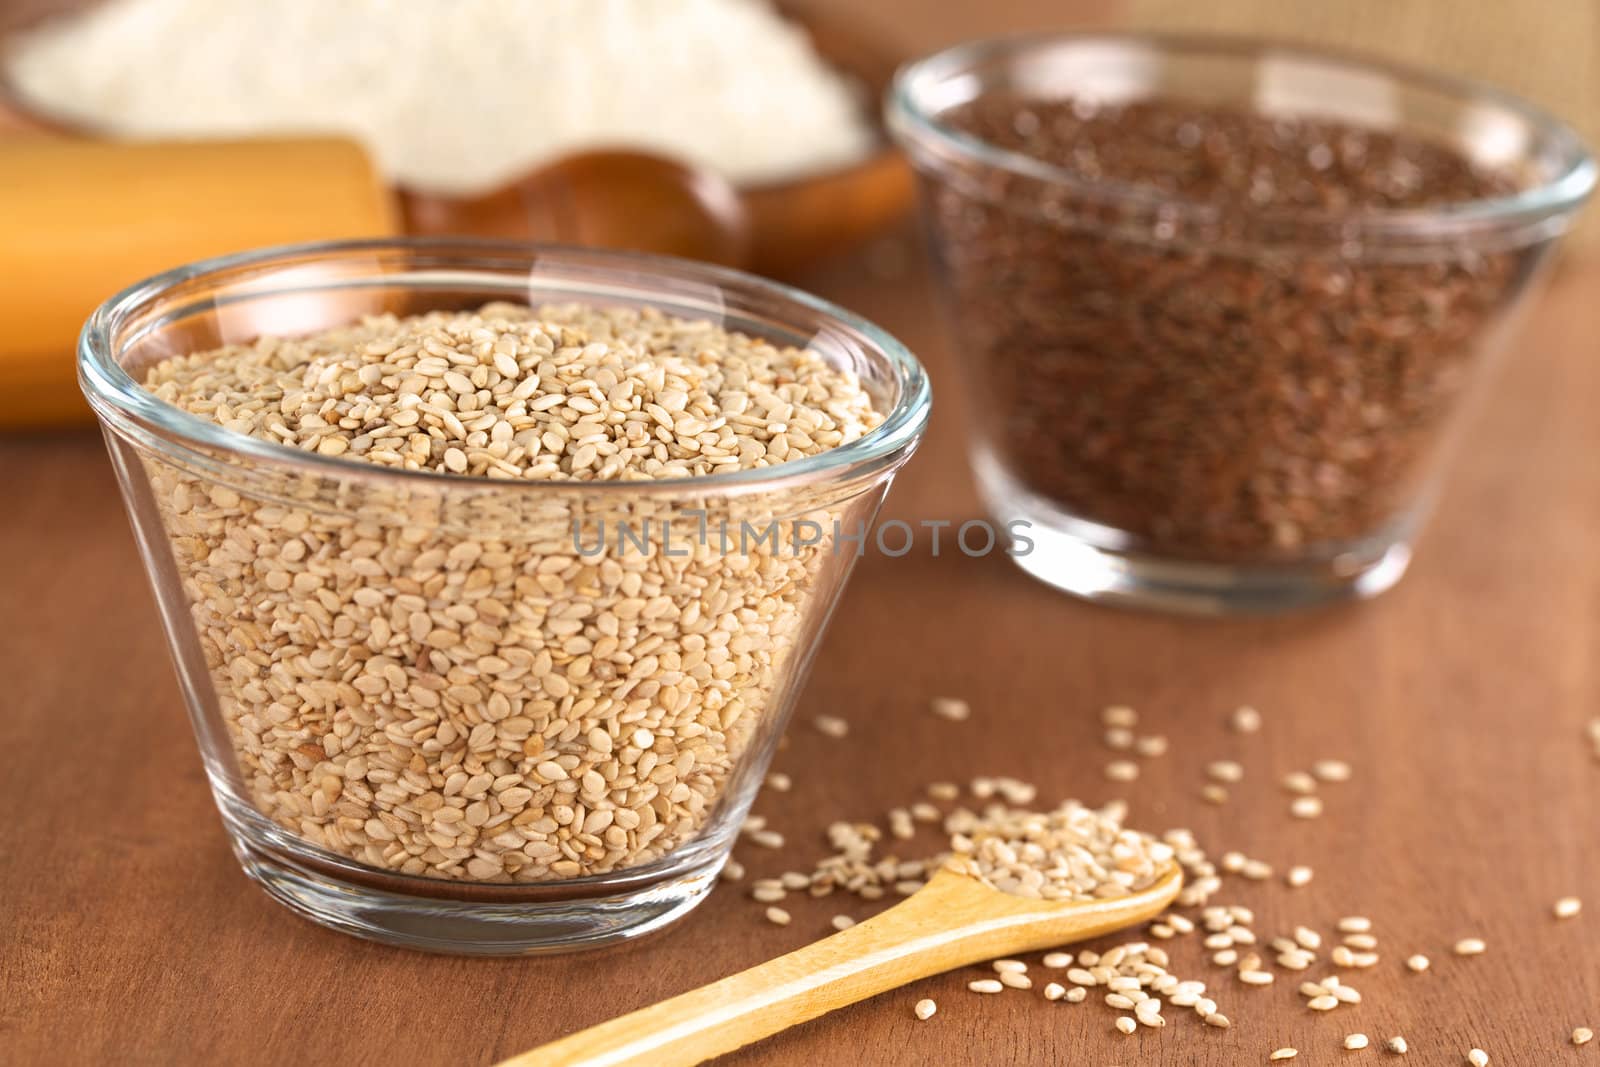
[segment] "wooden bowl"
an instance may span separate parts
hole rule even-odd
[[[843,20],[780,1],[778,11],[809,34],[819,55],[862,87],[862,104],[879,134],[873,154],[842,169],[761,185],[733,186],[719,175],[659,155],[625,148],[577,153],[552,161],[503,188],[472,198],[450,197],[397,188],[407,232],[555,241],[684,255],[774,275],[789,274],[888,229],[905,216],[915,196],[911,170],[882,130],[878,107],[900,57]],[[96,135],[96,131],[51,118],[0,85],[0,127],[72,136]]]

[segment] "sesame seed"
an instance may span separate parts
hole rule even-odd
[[[780,885],[775,886],[767,885],[757,885],[751,891],[752,899],[762,903],[775,903],[783,900],[787,895],[786,890]]]
[[[923,998],[916,1002],[913,1010],[916,1018],[920,1021],[925,1021],[931,1018],[937,1011],[937,1005],[935,1001],[929,998]]]
[[[1587,1027],[1577,1027],[1572,1031],[1571,1038],[1571,1043],[1576,1046],[1581,1046],[1590,1042],[1594,1037],[1594,1031]]]
[[[1139,778],[1139,767],[1136,763],[1126,760],[1117,760],[1109,763],[1105,766],[1104,773],[1107,779],[1119,782],[1131,782]]]
[[[1138,716],[1136,711],[1130,707],[1118,705],[1113,705],[1103,709],[1101,713],[1102,724],[1110,727],[1134,728],[1138,722]]]
[[[1045,985],[1043,989],[1043,995],[1046,1000],[1053,1001],[1060,1000],[1066,993],[1066,987],[1056,982],[1050,982]]]
[[[1319,797],[1312,795],[1298,797],[1291,802],[1290,812],[1295,818],[1310,819],[1319,817],[1323,811],[1323,803]]]
[[[1349,764],[1339,760],[1319,760],[1313,764],[1312,773],[1319,780],[1330,783],[1340,783],[1348,781],[1353,776]]]
[[[1207,774],[1216,781],[1231,784],[1241,782],[1245,774],[1243,768],[1238,762],[1230,760],[1218,760],[1207,764]]]
[[[1470,1067],[1488,1067],[1490,1060],[1489,1055],[1481,1049],[1477,1048],[1472,1048],[1466,1054],[1466,1060]]]
[[[1069,1003],[1080,1003],[1087,998],[1087,990],[1080,986],[1075,986],[1068,989],[1065,998]]]
[[[719,873],[719,878],[724,881],[735,882],[742,880],[746,872],[742,864],[730,856]]]
[[[1071,967],[1073,959],[1072,953],[1054,951],[1044,955],[1041,962],[1043,966],[1053,969],[1061,969]]]
[[[1554,916],[1560,919],[1575,917],[1581,911],[1582,903],[1579,898],[1569,896],[1557,900],[1553,907]]]
[[[1031,989],[1033,985],[1031,978],[1024,973],[1012,971],[1006,971],[999,974],[1000,982],[1007,987],[1017,989]]]
[[[1239,706],[1230,717],[1230,725],[1235,732],[1242,733],[1254,733],[1260,730],[1262,723],[1262,717],[1256,709],[1250,706]]]
[[[843,931],[850,928],[856,924],[855,920],[850,916],[842,914],[836,914],[830,919],[830,924],[835,931]]]
[[[774,850],[783,848],[785,844],[785,839],[783,835],[776,831],[762,829],[750,833],[746,835],[750,842],[760,847]]]
[[[1392,1053],[1404,1055],[1409,1051],[1409,1047],[1405,1037],[1397,1035],[1388,1039],[1385,1043],[1386,1050]]]
[[[1201,796],[1206,802],[1216,805],[1224,804],[1228,800],[1229,794],[1225,787],[1216,783],[1209,783],[1202,787]]]
[[[1343,1042],[1343,1047],[1347,1050],[1359,1050],[1367,1048],[1369,1044],[1369,1040],[1365,1034],[1357,1032],[1346,1035]]]
[[[1338,921],[1337,927],[1340,932],[1347,933],[1365,933],[1371,931],[1372,925],[1370,918],[1362,916],[1347,916]]]
[[[1169,744],[1166,737],[1157,735],[1138,738],[1134,746],[1136,752],[1141,756],[1149,758],[1156,758],[1165,754],[1168,750]]]
[[[1225,1029],[1231,1026],[1231,1022],[1227,1016],[1214,1011],[1203,1016],[1203,1021],[1206,1025],[1215,1027]]]
[[[766,781],[767,786],[777,792],[787,792],[791,789],[792,781],[789,775],[777,772],[773,772],[767,776]]]
[[[964,700],[946,697],[933,699],[930,705],[932,713],[938,717],[946,720],[956,722],[965,721],[970,718],[971,710],[969,704]]]
[[[1115,1022],[1115,1026],[1117,1030],[1124,1034],[1132,1034],[1137,1030],[1138,1026],[1137,1022],[1133,1017],[1124,1015],[1117,1018]]]
[[[980,979],[967,982],[967,989],[973,992],[983,994],[996,994],[1002,992],[1005,987],[998,979]]]
[[[938,800],[957,800],[960,795],[960,789],[957,784],[946,782],[936,782],[928,785],[926,791],[931,798]]]
[[[1312,867],[1300,865],[1289,868],[1286,877],[1286,883],[1293,888],[1303,887],[1310,883],[1313,877]]]
[[[1115,727],[1106,730],[1103,736],[1104,745],[1114,750],[1129,750],[1134,746],[1135,736],[1132,731],[1125,728]]]
[[[1481,954],[1486,951],[1486,943],[1480,938],[1471,937],[1458,940],[1452,948],[1457,956],[1471,956]]]
[[[1341,1003],[1338,999],[1330,994],[1312,997],[1308,1002],[1307,1007],[1314,1011],[1328,1011],[1337,1007]]]
[[[813,720],[813,724],[818,731],[831,738],[838,739],[845,737],[849,731],[849,723],[841,717],[830,715],[818,715]]]
[[[785,926],[789,924],[791,920],[790,914],[785,910],[775,906],[765,909],[765,916],[769,922],[781,926]]]
[[[1291,1047],[1284,1047],[1274,1051],[1268,1056],[1269,1061],[1283,1061],[1295,1058],[1298,1054],[1298,1050]]]
[[[1247,879],[1257,881],[1265,880],[1271,877],[1274,871],[1271,865],[1259,860],[1249,860],[1239,872]]]
[[[1376,937],[1370,934],[1347,934],[1342,937],[1343,943],[1353,949],[1369,951],[1375,949],[1378,943]]]
[[[1302,771],[1297,771],[1287,774],[1282,780],[1282,787],[1292,793],[1303,795],[1314,793],[1317,787],[1317,782],[1312,776]]]
[[[1430,965],[1430,961],[1427,956],[1420,954],[1415,954],[1407,958],[1406,965],[1411,971],[1418,973],[1426,971]]]
[[[1002,974],[1010,972],[1021,973],[1026,972],[1028,968],[1026,963],[1020,960],[1012,959],[998,959],[991,962],[991,966],[995,972]]]
[[[1272,984],[1275,976],[1270,972],[1258,970],[1240,971],[1238,976],[1240,981],[1249,985],[1263,986]]]
[[[1304,926],[1296,926],[1293,932],[1294,939],[1301,947],[1311,950],[1315,950],[1321,947],[1322,941],[1320,934]]]

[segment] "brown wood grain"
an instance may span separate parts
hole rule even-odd
[[[1217,998],[1236,1026],[1209,1031],[1178,1011],[1166,1031],[1119,1036],[1105,1006],[1052,1004],[1022,992],[981,998],[963,990],[972,973],[949,974],[835,1013],[726,1058],[727,1064],[1224,1065],[1259,1063],[1279,1045],[1302,1049],[1295,1065],[1357,1062],[1338,1049],[1345,1032],[1407,1036],[1410,1064],[1455,1065],[1476,1044],[1502,1065],[1600,1064],[1600,1044],[1574,1050],[1566,1036],[1579,1023],[1600,1028],[1600,768],[1583,741],[1583,722],[1600,712],[1600,509],[1596,269],[1567,270],[1534,310],[1466,444],[1411,576],[1381,601],[1289,619],[1206,622],[1104,610],[1072,601],[1029,580],[1003,559],[929,554],[863,560],[838,612],[776,766],[794,777],[793,792],[762,797],[756,809],[791,839],[795,866],[818,855],[829,819],[879,817],[932,781],[1006,772],[1038,782],[1043,798],[1110,799],[1096,713],[1105,702],[1128,702],[1173,743],[1132,794],[1138,825],[1192,827],[1208,846],[1317,869],[1310,887],[1231,887],[1223,899],[1253,906],[1265,935],[1359,911],[1375,919],[1384,961],[1349,978],[1366,1000],[1325,1016],[1306,1012],[1291,983],[1250,991],[1222,977]],[[738,890],[722,887],[686,921],[646,942],[577,957],[488,961],[434,957],[362,943],[290,917],[239,873],[212,807],[150,597],[100,440],[81,434],[0,438],[0,679],[0,1064],[484,1064],[752,965],[825,934],[832,913],[867,914],[859,903],[791,898],[792,926],[776,928]],[[895,331],[930,364],[937,404],[929,439],[897,485],[886,514],[913,521],[978,515],[963,454],[960,382],[914,247],[889,243],[803,281]],[[1063,21],[1043,4],[945,9],[903,0],[872,13],[917,49],[983,30]],[[1356,779],[1323,789],[1328,813],[1316,822],[1291,820],[1277,777],[1325,756],[1351,760]],[[1239,757],[1249,775],[1223,809],[1197,801],[1204,760]],[[1265,730],[1242,739],[1224,729],[1226,712],[1246,700],[1263,710]],[[935,695],[967,696],[976,713],[962,725],[932,718],[925,705]],[[1171,949],[1185,973],[1217,979],[1191,940]],[[805,723],[825,711],[851,720],[848,739],[827,739]],[[1549,904],[1569,892],[1591,897],[1581,917],[1557,924]],[[747,848],[739,852],[754,877],[783,870],[780,855]],[[1488,940],[1486,956],[1456,960],[1448,946],[1469,933]],[[1413,976],[1400,961],[1417,950],[1433,957],[1433,970]],[[925,995],[940,1002],[934,1020],[915,1022],[910,1006]]]

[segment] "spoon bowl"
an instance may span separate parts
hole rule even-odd
[[[748,970],[506,1060],[498,1067],[672,1067],[699,1063],[828,1012],[932,975],[991,959],[1082,941],[1152,919],[1177,897],[1183,882],[1182,872],[1172,863],[1153,885],[1127,896],[1086,902],[1047,901],[1007,894],[964,874],[942,869],[912,896],[869,920]]]

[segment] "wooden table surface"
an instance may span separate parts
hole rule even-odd
[[[1465,447],[1411,575],[1381,601],[1287,619],[1210,622],[1104,610],[1050,592],[1000,558],[870,556],[858,567],[774,768],[794,777],[793,792],[762,796],[755,809],[791,839],[791,856],[741,848],[752,877],[815,859],[828,820],[878,818],[934,780],[1007,773],[1038,783],[1042,799],[1130,797],[1140,827],[1191,826],[1207,847],[1316,868],[1310,887],[1231,883],[1220,899],[1252,906],[1267,937],[1306,923],[1328,934],[1341,914],[1371,915],[1381,942],[1381,965],[1348,975],[1366,999],[1325,1016],[1307,1012],[1292,980],[1251,990],[1207,963],[1196,938],[1171,943],[1176,969],[1213,981],[1233,1029],[1211,1031],[1176,1009],[1169,1028],[1122,1037],[1103,1004],[1048,1004],[1035,992],[981,998],[963,989],[974,973],[948,974],[800,1027],[724,1060],[736,1064],[1251,1064],[1286,1044],[1302,1050],[1296,1064],[1344,1063],[1343,1034],[1406,1035],[1412,1064],[1460,1064],[1469,1046],[1486,1048],[1497,1065],[1600,1064],[1600,1042],[1580,1051],[1566,1042],[1575,1025],[1599,1026],[1600,768],[1584,740],[1584,722],[1600,712],[1600,511],[1596,267],[1568,266],[1535,309]],[[0,677],[7,681],[0,740],[0,1063],[481,1065],[785,952],[825,933],[832,913],[867,914],[859,902],[791,898],[792,926],[778,929],[737,887],[725,886],[678,926],[643,943],[567,958],[486,961],[435,957],[359,942],[294,918],[245,880],[224,842],[103,447],[93,432],[1,438]],[[893,241],[802,281],[894,330],[929,363],[938,399],[929,439],[897,484],[886,514],[914,521],[979,515],[963,455],[961,390],[914,244]],[[1172,745],[1132,790],[1106,782],[1097,711],[1110,702],[1132,704]],[[1041,2],[897,21],[907,47],[924,48],[979,31],[1055,22]],[[1324,756],[1351,761],[1355,780],[1323,789],[1328,811],[1320,821],[1291,820],[1277,778]],[[1198,801],[1205,761],[1237,757],[1248,775],[1224,808]],[[939,694],[969,698],[974,717],[959,725],[931,717],[926,702]],[[1246,701],[1262,709],[1266,728],[1246,738],[1226,730],[1227,712]],[[1592,892],[1589,912],[1560,924],[1549,913],[1556,897]],[[847,717],[849,738],[833,741],[803,725],[819,712]],[[1468,934],[1488,941],[1487,955],[1458,960],[1449,946]],[[927,995],[941,1004],[933,1021],[915,1022],[910,1006]],[[1422,976],[1401,966],[1416,951],[1435,961]]]

